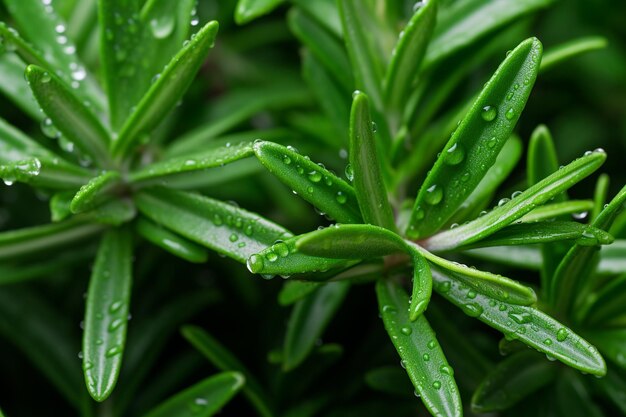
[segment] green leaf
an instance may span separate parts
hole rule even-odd
[[[432,293],[432,278],[430,268],[426,260],[418,250],[412,250],[411,255],[413,266],[413,273],[412,294],[410,299],[409,314],[410,320],[413,322],[417,320],[426,309],[428,307]]]
[[[238,0],[235,12],[235,20],[237,24],[242,25],[247,23],[259,17],[269,13],[286,0]]]
[[[611,361],[623,370],[626,370],[626,357],[624,354],[624,345],[626,342],[626,329],[622,328],[614,329],[592,330],[585,332],[585,336],[589,338],[593,343],[597,345],[601,352]]]
[[[184,157],[175,157],[151,164],[137,171],[133,172],[129,175],[129,180],[137,185],[143,186],[158,183],[163,180],[163,177],[172,176],[185,172],[203,170],[222,166],[229,163],[245,158],[254,154],[251,143],[247,142],[242,142],[235,145],[228,143],[222,146],[214,147],[208,150]]]
[[[282,306],[288,306],[305,297],[317,289],[323,283],[303,281],[286,281],[284,284],[278,296],[278,303]]]
[[[549,299],[559,311],[568,311],[575,306],[577,300],[583,300],[595,281],[590,278],[598,262],[598,247],[588,247],[577,244],[569,250],[557,268],[548,293]],[[609,229],[616,216],[624,207],[626,200],[626,185],[619,192],[590,225],[603,230]]]
[[[125,345],[132,276],[132,245],[131,236],[126,229],[112,229],[106,233],[102,239],[89,284],[85,315],[85,328],[83,338],[83,367],[87,389],[94,400],[101,402],[110,396],[116,384],[122,364],[122,356]]]
[[[390,280],[379,280],[376,285],[379,308],[385,328],[401,358],[402,362],[410,379],[425,405],[433,416],[462,416],[461,400],[452,370],[445,357],[426,318],[422,315],[415,321],[411,321],[408,314],[409,299],[406,293]]]
[[[4,3],[26,38],[35,45],[37,49],[18,39],[17,33],[12,33],[13,41],[22,59],[28,64],[35,64],[43,67],[50,72],[59,75],[68,84],[72,85],[80,99],[89,101],[100,112],[104,107],[104,96],[97,83],[85,69],[76,53],[76,48],[72,39],[68,38],[66,31],[66,24],[54,10],[54,5],[41,2],[24,2],[20,0],[6,0]]]
[[[626,302],[626,275],[622,275],[609,281],[590,297],[589,305],[581,311],[578,311],[583,318],[584,322],[593,325],[597,326],[611,322],[612,319],[618,318],[625,313],[623,307]]]
[[[485,86],[476,100],[444,148],[430,173],[422,185],[417,197],[407,235],[413,238],[429,236],[445,223],[449,219],[476,187],[494,163],[505,142],[509,137],[527,101],[535,81],[542,52],[541,43],[534,37],[523,42],[508,55]]]
[[[23,76],[26,65],[22,60],[15,55],[6,53],[0,57],[0,91],[32,119],[38,121],[44,117],[39,111],[39,107],[33,97],[28,85],[24,80]]]
[[[553,381],[558,375],[558,367],[547,361],[535,352],[529,351],[521,351],[507,358],[496,366],[487,376],[474,393],[472,399],[472,411],[482,413],[505,410],[511,407],[537,390]]]
[[[288,21],[290,29],[299,40],[304,45],[310,50],[312,54],[334,78],[342,87],[348,90],[352,89],[354,85],[354,81],[352,77],[352,68],[343,44],[319,23],[299,8],[292,8],[288,15]]]
[[[472,248],[477,247],[532,244],[554,242],[566,240],[575,240],[577,244],[586,246],[603,245],[609,244],[613,242],[613,238],[609,233],[597,228],[576,222],[552,221],[546,221],[542,222],[524,223],[510,225],[481,240],[467,246]]]
[[[310,233],[293,237],[277,242],[263,250],[249,257],[247,261],[247,267],[250,272],[270,277],[277,274],[286,277],[296,274],[316,273],[310,278],[316,280],[328,280],[331,276],[325,276],[324,272],[331,271],[335,268],[344,268],[357,262],[344,259],[338,259],[309,255],[302,252],[297,249],[297,242],[301,238],[317,232]]]
[[[557,411],[559,415],[565,415],[573,417],[603,417],[604,413],[593,401],[588,389],[581,379],[581,377],[575,373],[567,372],[562,377],[557,380],[556,387],[556,399]]]
[[[122,182],[121,175],[116,171],[107,171],[100,175],[91,179],[88,183],[82,186],[73,198],[70,204],[70,209],[72,213],[79,213],[93,208],[107,198],[107,195],[120,186],[121,180]]]
[[[487,172],[483,178],[472,192],[461,204],[451,219],[454,223],[461,223],[468,219],[471,215],[475,216],[477,211],[485,207],[491,197],[513,170],[521,158],[522,150],[522,144],[520,139],[515,136],[511,136],[506,142],[493,165]]]
[[[75,408],[85,410],[84,391],[79,364],[76,358],[76,351],[72,329],[66,317],[64,317],[41,297],[37,297],[34,293],[18,287],[4,287],[0,292],[0,331],[6,339],[13,342],[29,360],[33,362],[50,381]]]
[[[594,382],[599,388],[613,403],[622,413],[626,413],[626,399],[623,394],[626,390],[626,381],[624,378],[623,374],[616,370],[610,369],[605,378],[598,379]]]
[[[513,305],[502,301],[497,302],[483,293],[477,292],[475,298],[468,298],[467,286],[463,283],[457,283],[433,268],[432,272],[435,283],[434,289],[450,302],[462,309],[464,313],[481,321],[502,332],[511,339],[517,339],[531,347],[547,354],[555,358],[569,366],[591,374],[601,376],[606,373],[606,366],[602,357],[594,347],[574,332],[546,314],[530,306]]]
[[[269,402],[269,400],[261,385],[241,362],[217,340],[204,330],[196,326],[184,326],[181,330],[182,335],[204,356],[221,371],[235,371],[244,376],[246,382],[242,389],[243,393],[248,399],[262,417],[270,417],[275,415]]]
[[[436,251],[447,250],[478,241],[492,234],[518,219],[538,206],[547,202],[553,197],[569,188],[599,168],[606,159],[606,154],[600,151],[596,151],[579,158],[526,190],[511,200],[495,208],[490,212],[469,223],[438,234],[424,241],[426,249]]]
[[[119,226],[130,221],[135,217],[137,212],[135,207],[131,200],[127,198],[122,198],[120,199],[115,199],[105,202],[90,211],[84,215],[95,222],[104,224],[106,225]]]
[[[142,214],[156,223],[161,225],[192,241],[221,253],[243,263],[253,254],[259,252],[279,239],[292,236],[287,230],[257,215],[232,205],[197,194],[159,188],[139,192],[135,197],[135,203]]]
[[[613,275],[623,273],[626,269],[626,240],[622,239],[613,242],[612,244],[602,248],[600,252],[600,261],[597,267],[597,272],[600,274],[608,274]]]
[[[87,223],[84,219],[69,219],[71,220],[56,223],[14,230],[0,233],[0,260],[5,261],[22,256],[39,254],[41,253],[59,249],[66,245],[71,244],[92,236],[102,231],[104,227],[100,225]]]
[[[207,261],[208,255],[205,249],[185,239],[142,217],[135,224],[137,232],[147,240],[176,256],[193,263],[203,263]]]
[[[236,372],[224,372],[203,380],[175,395],[156,407],[156,408],[144,415],[144,417],[210,417],[217,413],[245,384],[245,380],[244,376]]]
[[[532,289],[518,282],[505,277],[476,269],[441,258],[422,250],[422,253],[427,260],[431,262],[431,269],[437,271],[441,275],[445,275],[460,285],[469,286],[468,299],[475,297],[477,291],[493,299],[516,305],[522,305],[526,306],[536,303],[537,297]]]
[[[0,118],[0,162],[4,163],[13,162],[30,158],[44,158],[52,160],[59,157],[55,154],[32,139],[10,124],[5,120]],[[70,165],[69,163],[59,161],[59,164]]]
[[[541,72],[551,69],[553,66],[558,65],[569,59],[590,51],[606,48],[608,42],[605,38],[596,36],[591,36],[589,37],[584,37],[568,41],[551,48],[547,51],[542,60],[540,68]]]
[[[319,0],[312,2],[309,0],[291,0],[292,3],[305,11],[338,37],[342,38],[342,26],[337,5],[335,0]]]
[[[119,135],[112,143],[112,153],[118,157],[125,155],[142,136],[150,133],[176,104],[189,87],[195,75],[204,61],[209,51],[213,47],[218,29],[218,23],[212,20],[196,33],[195,37],[172,58],[156,81],[152,84],[135,109],[126,120],[120,130]]]
[[[351,284],[345,281],[323,284],[310,295],[296,303],[289,320],[285,338],[283,368],[286,372],[292,370],[302,363],[310,353],[344,300]]]
[[[528,184],[532,185],[536,184],[558,170],[559,164],[553,140],[549,130],[545,125],[540,125],[532,132],[528,147],[527,172]],[[559,195],[554,198],[559,202],[565,199],[564,195]]]
[[[349,55],[355,79],[355,87],[366,92],[372,100],[374,107],[378,110],[383,109],[382,84],[385,64],[381,59],[382,54],[376,46],[373,37],[377,35],[377,25],[374,20],[370,5],[360,0],[339,0],[338,3],[344,35],[344,39]]]
[[[30,64],[26,69],[25,75],[27,79],[35,97],[45,113],[49,116],[55,127],[59,129],[68,140],[75,144],[80,151],[95,160],[100,167],[110,167],[110,162],[107,147],[110,140],[106,130],[95,115],[75,95],[55,74],[51,73],[40,67]]]
[[[424,61],[424,66],[428,67],[455,53],[461,49],[477,42],[490,34],[525,15],[534,12],[551,4],[553,0],[527,0],[511,2],[507,0],[495,0],[487,2],[483,0],[467,0],[454,2],[451,6],[444,9],[439,13],[436,27]]]
[[[519,221],[526,223],[549,220],[565,215],[581,215],[591,210],[594,204],[591,200],[569,200],[563,202],[544,205],[536,208],[527,214],[521,217]]]
[[[395,231],[395,227],[392,209],[389,203],[386,188],[381,173],[372,120],[370,114],[368,97],[360,92],[353,94],[353,101],[350,119],[350,140],[349,157],[351,170],[353,175],[352,182],[356,196],[364,222],[383,227],[390,230]]]
[[[293,148],[289,149],[274,143],[262,141],[257,141],[254,145],[254,150],[258,159],[270,172],[304,199],[340,223],[361,223],[361,216],[357,200],[353,188],[344,181],[327,170],[297,153]]]
[[[407,378],[406,372],[396,367],[387,366],[373,369],[369,371],[365,374],[365,381],[370,388],[377,391],[393,395],[402,398],[410,398],[414,395],[413,393],[414,389],[412,385],[411,380]]]
[[[438,1],[431,0],[417,10],[404,28],[395,46],[395,51],[387,68],[384,83],[386,102],[391,109],[401,114],[409,96],[413,92],[411,88],[416,80],[425,54],[435,26],[438,5]]]
[[[608,192],[609,186],[609,176],[606,174],[601,174],[598,178],[596,184],[594,195],[594,206],[591,213],[591,219],[592,221],[596,219],[603,209],[605,204]]]

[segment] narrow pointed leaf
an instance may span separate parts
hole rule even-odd
[[[529,188],[519,195],[502,205],[495,208],[490,212],[469,223],[438,234],[428,239],[426,246],[429,250],[437,251],[450,249],[475,242],[492,234],[515,221],[538,206],[543,204],[580,181],[600,167],[606,159],[606,153],[598,151],[582,157],[578,159]]]
[[[135,196],[135,202],[140,212],[149,219],[192,241],[221,253],[243,263],[253,254],[259,252],[279,239],[290,237],[290,233],[281,227],[257,215],[232,205],[197,194],[160,188],[142,191]]]
[[[143,134],[149,134],[173,108],[189,87],[194,77],[214,44],[218,28],[217,21],[207,23],[186,46],[181,49],[165,68],[162,73],[152,85],[123,125],[116,140],[112,144],[112,152],[118,157],[125,155],[140,138]]]
[[[286,281],[284,284],[278,296],[278,303],[282,306],[288,306],[305,297],[317,289],[322,283],[302,281]]]
[[[102,231],[104,227],[100,225],[87,223],[84,219],[71,219],[62,222],[14,230],[0,233],[0,260],[10,260],[17,257],[51,251],[92,236]]]
[[[33,97],[28,85],[25,81],[23,76],[26,65],[20,58],[13,54],[5,54],[0,57],[0,91],[18,107],[34,120],[39,121],[44,117],[39,110],[39,107]]]
[[[590,226],[575,222],[551,221],[543,222],[523,223],[510,225],[479,241],[467,246],[467,248],[494,246],[519,245],[543,243],[554,242],[566,240],[575,240],[577,244],[585,246],[606,245],[613,242],[613,237],[608,233],[600,229]]]
[[[249,257],[247,261],[247,267],[250,272],[265,275],[279,275],[286,277],[296,274],[318,273],[311,277],[313,279],[318,278],[323,281],[329,278],[319,273],[338,268],[346,267],[355,263],[355,261],[310,255],[307,254],[297,249],[297,244],[300,238],[309,234],[295,236],[273,244],[264,250]]]
[[[338,3],[346,45],[355,77],[356,88],[362,90],[369,95],[372,100],[374,107],[378,110],[382,109],[383,98],[382,93],[382,81],[384,77],[384,64],[381,59],[381,55],[372,39],[373,35],[369,30],[375,30],[376,25],[373,21],[373,17],[370,13],[370,4],[357,0],[340,0]]]
[[[306,0],[291,0],[291,2],[299,7],[313,17],[320,23],[338,37],[342,37],[342,27],[338,9],[335,0],[320,0],[313,2]]]
[[[451,280],[439,271],[431,269],[435,283],[434,289],[446,299],[460,308],[468,315],[476,318],[503,333],[510,338],[519,340],[533,348],[550,355],[569,366],[587,373],[601,376],[606,373],[606,364],[596,348],[571,330],[544,313],[532,307],[516,305],[500,301],[496,301],[484,294],[477,292],[475,298],[467,298],[468,293],[466,285]]]
[[[97,83],[86,70],[76,53],[76,47],[72,39],[67,36],[66,29],[66,24],[56,12],[53,4],[38,1],[26,2],[19,0],[6,0],[4,3],[26,39],[35,45],[37,49],[19,40],[14,41],[18,47],[18,52],[23,60],[28,64],[35,64],[43,67],[50,72],[61,76],[64,81],[75,86],[76,94],[83,100],[87,100],[98,110],[104,109],[104,96]],[[17,38],[20,36],[14,33]]]
[[[0,162],[4,163],[13,161],[24,160],[30,158],[46,158],[51,160],[55,158],[61,158],[10,124],[5,120],[0,118]],[[65,164],[70,165],[66,161]],[[60,165],[63,162],[59,161]]]
[[[527,223],[553,219],[565,215],[579,215],[590,211],[593,207],[594,203],[590,200],[570,200],[562,202],[544,205],[533,210],[519,219],[520,222]]]
[[[206,262],[208,255],[205,249],[162,227],[142,217],[136,223],[136,229],[139,234],[147,240],[178,257],[194,263],[202,263]]]
[[[191,171],[195,171],[218,167],[247,157],[253,155],[252,143],[248,142],[242,142],[233,146],[229,144],[198,153],[192,156],[184,156],[167,159],[163,161],[154,163],[144,168],[130,174],[129,179],[139,185],[148,185],[152,183],[157,183],[165,177]]]
[[[237,24],[242,25],[271,12],[275,8],[286,0],[238,0],[235,12],[235,20]]]
[[[25,76],[27,78],[34,95],[43,110],[50,118],[54,124],[63,134],[69,140],[83,153],[92,158],[102,167],[106,167],[110,165],[107,147],[109,142],[109,137],[106,130],[89,108],[84,105],[81,101],[55,74],[51,73],[40,67],[30,64],[26,69]]]
[[[341,86],[349,91],[353,88],[354,84],[351,71],[351,65],[345,50],[344,46],[339,39],[329,32],[319,23],[299,8],[293,8],[288,15],[288,22],[291,30],[295,35],[311,52],[315,57],[330,73]]]
[[[411,91],[411,87],[418,76],[423,59],[435,26],[438,4],[438,0],[431,0],[417,10],[405,27],[395,46],[395,51],[386,70],[385,83],[386,102],[393,110],[402,112]]]
[[[395,227],[392,210],[389,203],[386,188],[381,173],[380,165],[369,107],[368,96],[359,92],[354,94],[350,121],[350,138],[349,159],[353,177],[352,181],[354,189],[364,221],[394,231]]]
[[[528,157],[527,161],[528,169],[528,181],[529,185],[534,185],[558,170],[559,164],[553,140],[549,130],[545,125],[540,125],[532,132],[528,147]],[[559,202],[564,200],[563,194],[555,197],[556,201]]]
[[[594,207],[591,212],[591,219],[592,221],[596,219],[603,209],[606,202],[608,192],[609,184],[609,176],[606,174],[601,174],[598,178],[595,189],[594,194]]]
[[[535,352],[525,350],[513,355],[498,364],[487,376],[474,393],[472,400],[472,410],[478,413],[482,413],[505,410],[549,383],[557,377],[559,368]]]
[[[297,302],[294,307],[288,323],[284,346],[283,370],[288,371],[294,369],[303,362],[310,353],[344,300],[350,286],[350,282],[342,281],[325,284],[304,299]]]
[[[442,151],[440,156],[419,191],[407,233],[412,238],[429,236],[448,220],[477,186],[495,161],[504,144],[509,137],[527,101],[537,75],[542,52],[542,45],[537,39],[531,38],[524,41],[508,55],[485,86],[476,100]]]
[[[589,279],[598,263],[598,247],[577,245],[570,249],[562,260],[555,272],[549,294],[550,299],[559,311],[568,311],[573,308],[577,300],[585,297],[587,288],[592,287],[592,283]],[[602,211],[590,225],[602,230],[608,230],[618,214],[624,207],[626,200],[626,185]]]
[[[588,308],[584,309],[583,315],[585,322],[594,325],[599,325],[610,322],[611,320],[624,314],[624,306],[626,302],[626,275],[622,275],[613,279],[599,289],[596,293],[592,295],[592,300]]]
[[[242,389],[243,394],[244,394],[262,417],[270,417],[275,415],[269,403],[269,400],[260,383],[254,377],[251,373],[238,359],[212,336],[202,329],[196,326],[184,326],[181,330],[182,335],[204,356],[221,371],[235,371],[244,376],[246,382]]]
[[[235,372],[225,372],[203,380],[175,395],[156,407],[156,408],[144,415],[144,417],[210,417],[217,413],[245,384],[245,379],[242,374]]]
[[[508,0],[495,0],[487,2],[480,0],[467,0],[465,1],[455,2],[452,6],[445,9],[439,15],[433,38],[429,46],[424,65],[428,67],[472,44],[491,33],[526,14],[534,12],[551,4],[553,0],[527,0],[512,2]],[[491,17],[486,20],[485,16]]]
[[[601,351],[610,361],[619,366],[622,370],[626,370],[626,357],[624,354],[624,345],[626,342],[626,329],[622,328],[615,328],[617,329],[595,330],[587,331],[585,334]]]
[[[91,209],[107,198],[106,194],[110,192],[120,185],[121,181],[121,175],[116,171],[108,171],[98,176],[93,178],[86,184],[80,188],[73,198],[70,204],[70,209],[73,213],[77,213]]]
[[[573,417],[602,417],[605,415],[598,405],[592,399],[591,394],[579,375],[571,372],[566,372],[563,376],[557,380],[555,389],[557,410],[558,415],[565,415]]]
[[[541,71],[545,71],[550,69],[554,66],[584,53],[605,48],[606,48],[608,42],[606,38],[593,36],[571,40],[548,49],[541,62]]]
[[[52,159],[38,158],[27,158],[27,159],[8,162],[0,166],[0,177],[6,185],[11,185],[15,182],[21,182],[30,184],[37,187],[56,189],[74,189],[78,186],[82,185],[89,180],[89,173],[81,168],[61,162],[56,158]]]
[[[623,374],[616,370],[610,369],[605,378],[598,379],[594,382],[622,413],[626,415],[626,399],[623,394],[626,390],[626,380]]]
[[[521,158],[522,150],[522,144],[520,139],[513,135],[507,140],[493,165],[486,173],[483,178],[469,196],[462,202],[457,211],[450,220],[455,223],[461,223],[467,220],[470,215],[474,215],[479,210],[481,210],[498,188],[505,180],[513,170]]]
[[[425,258],[432,264],[431,269],[437,271],[441,275],[445,275],[459,284],[469,287],[468,298],[470,299],[475,296],[477,291],[491,298],[515,305],[531,305],[536,303],[537,299],[536,295],[532,289],[513,280],[505,277],[476,269],[441,258],[431,254],[426,251],[421,251]]]
[[[411,321],[408,314],[409,297],[402,289],[389,280],[379,280],[376,285],[376,290],[380,312],[386,330],[390,337],[415,388],[427,408],[433,416],[463,416],[460,395],[453,374],[452,368],[448,364],[446,359],[432,329],[424,316],[420,316],[416,321]]]
[[[115,386],[120,372],[125,344],[132,276],[132,248],[131,235],[125,229],[114,229],[107,232],[101,241],[88,288],[85,317],[85,328],[83,338],[83,367],[87,389],[95,401],[102,401],[109,397]]]
[[[412,250],[411,255],[413,266],[413,271],[412,294],[410,299],[409,312],[409,317],[412,322],[416,321],[427,308],[432,294],[432,277],[429,266],[426,260],[418,250]]]
[[[344,181],[327,170],[304,157],[293,150],[271,142],[259,141],[254,144],[254,151],[260,162],[274,175],[304,199],[340,223],[361,223],[361,216],[357,200],[353,188]]]

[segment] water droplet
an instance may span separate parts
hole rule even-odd
[[[552,343],[553,343],[551,339],[547,338],[543,341],[544,344],[548,346],[552,345]]]
[[[212,218],[213,225],[220,226],[223,224],[223,220],[221,216],[217,213],[215,213]]]
[[[407,335],[407,336],[412,334],[412,328],[407,326],[403,326],[401,329],[402,334]]]
[[[270,252],[269,250],[265,256],[265,258],[270,262],[274,262],[278,259],[278,255],[274,252],[270,250]]]
[[[122,350],[121,346],[117,345],[116,345],[107,350],[105,355],[107,356],[105,357],[112,357],[121,353],[122,351]]]
[[[520,196],[523,192],[521,191],[516,191],[512,193],[511,198],[512,199],[514,199]]]
[[[497,138],[495,137],[490,137],[492,138],[488,139],[486,143],[488,148],[493,149],[497,144]]]
[[[50,118],[44,118],[41,123],[41,129],[44,135],[50,138],[54,139],[59,137],[60,133]]]
[[[463,161],[465,156],[465,153],[462,146],[458,143],[455,143],[446,151],[445,162],[450,165],[457,165]]]
[[[477,295],[477,293],[475,291],[472,290],[468,291],[468,292],[466,296],[469,299],[475,299]]]
[[[276,243],[273,247],[273,249],[279,256],[284,257],[288,256],[290,252],[288,245],[283,242],[278,242],[280,243]]]
[[[512,120],[515,116],[515,110],[512,108],[510,108],[506,111],[505,116],[507,120]]]
[[[360,93],[361,95],[361,91],[359,90],[354,90],[353,94],[352,95],[353,99],[355,99]]]
[[[373,120],[371,123],[372,132],[375,133],[377,132],[377,125]]]
[[[47,71],[43,73],[40,79],[41,82],[43,83],[47,83],[51,81],[51,76]]]
[[[85,79],[87,74],[87,73],[84,67],[77,65],[72,69],[71,75],[72,79],[76,81],[81,81]]]
[[[120,309],[123,305],[123,302],[121,301],[117,301],[112,303],[111,303],[109,307],[109,312],[111,313],[115,313],[120,310]]]
[[[253,255],[248,258],[246,265],[248,270],[252,273],[257,273],[263,270],[264,266],[264,262],[262,257],[258,255]]]
[[[397,312],[396,308],[390,305],[384,305],[382,309],[383,312],[385,313],[396,314]]]
[[[557,331],[557,341],[562,342],[566,340],[568,338],[569,334],[568,330],[566,328],[562,328]]]
[[[309,180],[315,183],[316,183],[320,182],[322,178],[322,174],[318,171],[314,170],[310,172],[309,172],[308,176]]]
[[[508,317],[518,324],[523,324],[530,323],[532,320],[532,315],[526,312],[515,309],[508,313]]]
[[[426,203],[432,205],[436,205],[440,203],[443,197],[443,192],[441,188],[435,184],[432,185],[426,189],[426,193],[424,199]]]
[[[157,18],[150,20],[150,29],[153,36],[158,39],[163,39],[169,36],[173,31],[175,24],[174,14],[165,14]]]
[[[470,174],[469,172],[465,172],[461,177],[461,181],[463,182],[467,182],[470,178]]]
[[[232,233],[229,237],[230,242],[236,242],[239,238],[238,234]]]
[[[479,317],[483,312],[483,307],[476,303],[468,303],[464,305],[463,309],[466,314],[471,317]]]
[[[606,153],[604,149],[602,148],[597,148],[592,152],[597,153],[604,154]]]
[[[283,163],[286,165],[289,165],[291,163],[291,159],[288,155],[284,155],[283,159]]]
[[[429,349],[433,349],[435,348],[437,344],[435,340],[432,340],[428,342],[427,346]]]
[[[494,106],[487,105],[482,108],[481,116],[483,120],[488,121],[492,121],[496,118],[497,114],[497,110]]]
[[[441,382],[439,381],[434,381],[432,385],[434,389],[435,389],[439,390],[441,387]]]
[[[427,362],[428,361],[430,360],[430,355],[428,353],[424,353],[422,356],[423,360]]]
[[[584,220],[588,215],[588,211],[584,211],[584,212],[577,213],[573,213],[572,215],[573,219],[578,220]]]
[[[401,359],[400,364],[403,369],[406,369],[406,362],[403,360],[402,361]]]
[[[506,97],[507,101],[509,101],[513,98],[514,94],[513,92],[509,92]]]
[[[508,198],[503,198],[498,201],[497,206],[500,207],[508,203],[511,200]]]
[[[336,201],[340,204],[345,204],[347,200],[347,196],[343,193],[344,192],[338,191],[336,195]]]
[[[348,181],[352,182],[354,178],[354,173],[351,164],[347,164],[345,168],[345,175],[348,180]]]
[[[444,364],[445,365],[441,365],[439,369],[441,373],[452,376],[454,373],[453,369],[449,366]]]
[[[121,327],[124,322],[122,319],[116,319],[112,321],[109,326],[109,332],[111,332],[115,331]]]

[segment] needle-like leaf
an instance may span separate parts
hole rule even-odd
[[[26,65],[19,57],[14,54],[5,54],[0,57],[0,91],[19,108],[27,114],[32,119],[39,122],[43,117],[36,102],[33,97],[32,93],[24,79],[23,75]]]
[[[524,41],[508,55],[485,86],[476,100],[444,148],[430,173],[422,185],[417,197],[409,226],[406,232],[409,237],[414,238],[429,236],[447,222],[462,203],[473,191],[494,163],[504,144],[509,137],[526,104],[537,75],[542,52],[542,45],[537,39],[532,38]]]
[[[238,0],[235,12],[235,21],[240,25],[247,23],[261,16],[269,13],[286,0]]]
[[[379,280],[376,285],[379,308],[386,329],[416,390],[424,403],[433,416],[445,416],[450,417],[462,415],[461,400],[451,367],[449,366],[433,331],[425,317],[421,316],[415,321],[410,320],[408,312],[409,299],[407,294],[390,280]]]
[[[559,64],[571,58],[587,52],[605,48],[607,45],[607,39],[602,37],[592,36],[575,39],[558,45],[547,50],[542,60],[540,70],[545,71],[550,69],[554,66]]]
[[[93,178],[86,184],[80,188],[73,198],[70,204],[70,208],[71,212],[76,213],[82,212],[91,209],[106,199],[106,194],[115,189],[121,183],[121,175],[116,171],[108,171],[98,176]]]
[[[594,204],[592,200],[569,200],[563,202],[544,205],[533,210],[519,219],[523,223],[528,223],[553,219],[565,215],[574,215],[581,216],[592,209]]]
[[[122,358],[125,346],[132,276],[132,245],[131,236],[126,229],[114,229],[107,232],[102,239],[89,284],[85,315],[85,328],[83,338],[83,368],[88,391],[96,401],[103,401],[110,396],[116,384],[122,364]]]
[[[206,262],[208,255],[205,249],[170,231],[142,217],[138,219],[135,225],[138,233],[147,240],[178,257],[194,263],[202,263]]]

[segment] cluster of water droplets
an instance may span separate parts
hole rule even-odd
[[[10,186],[16,181],[28,182],[41,173],[41,164],[40,159],[35,158],[12,162],[3,166],[0,166],[0,175],[5,185]]]

